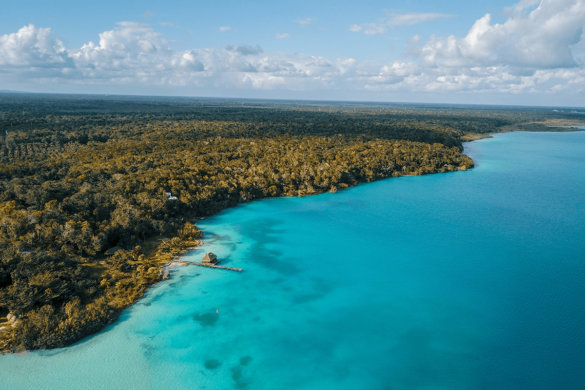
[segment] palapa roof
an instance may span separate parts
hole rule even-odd
[[[214,253],[210,252],[208,252],[204,257],[202,260],[203,263],[214,263],[218,261],[217,258],[217,257]]]

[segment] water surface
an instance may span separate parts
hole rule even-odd
[[[585,132],[570,133],[507,133],[466,145],[466,151],[478,164],[472,171],[384,180],[336,193],[303,198],[281,198],[250,203],[226,211],[199,224],[206,234],[205,247],[192,252],[187,259],[199,260],[206,251],[213,251],[229,265],[244,268],[243,274],[185,266],[149,292],[148,296],[123,314],[120,321],[103,332],[70,348],[0,357],[0,389],[534,389],[585,389],[585,202]]]

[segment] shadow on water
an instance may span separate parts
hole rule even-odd
[[[209,370],[214,370],[220,367],[221,366],[221,362],[219,360],[215,359],[209,359],[204,362],[204,364],[205,368]]]
[[[270,247],[270,243],[279,242],[279,238],[285,230],[278,227],[282,225],[280,221],[269,218],[263,218],[257,219],[247,225],[248,229],[240,231],[244,235],[247,241],[251,242],[250,248],[251,258],[250,260],[263,267],[279,273],[285,275],[297,274],[302,270],[295,264],[293,259],[287,259],[282,251]]]
[[[291,299],[293,304],[303,304],[308,303],[319,300],[326,296],[334,290],[334,288],[331,283],[329,283],[324,280],[316,278],[313,278],[312,288],[308,292],[305,288],[302,293],[297,294],[293,295]]]
[[[475,386],[470,382],[469,372],[473,372],[472,366],[473,356],[461,356],[461,353],[440,346],[444,342],[439,335],[422,328],[414,328],[406,331],[399,337],[395,346],[389,350],[389,355],[397,358],[389,360],[389,364],[384,371],[387,375],[384,381],[388,387],[382,386],[381,388],[407,389],[424,388],[461,388],[462,384],[467,383],[471,389]]]
[[[152,343],[148,343],[144,342],[146,343],[141,343],[140,346],[142,353],[145,358],[151,358],[155,355],[157,351],[157,347]]]
[[[245,356],[240,359],[239,365],[233,366],[231,369],[231,375],[234,382],[235,388],[242,389],[247,388],[251,384],[250,380],[245,378],[244,372],[244,368],[251,362],[252,358],[249,356]]]
[[[219,314],[217,313],[207,313],[199,314],[201,313],[197,313],[192,316],[193,320],[194,320],[204,327],[210,327],[216,325],[216,324],[219,319]]]

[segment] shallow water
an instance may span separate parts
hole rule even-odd
[[[465,145],[477,165],[472,171],[384,180],[340,192],[303,198],[272,199],[245,204],[208,219],[199,225],[206,233],[205,247],[192,252],[187,259],[199,260],[207,250],[215,252],[227,265],[244,268],[243,274],[188,266],[176,270],[172,279],[153,288],[145,299],[125,312],[119,322],[97,335],[70,348],[0,357],[0,389],[511,389],[585,389],[585,200],[585,132],[568,133],[507,133]]]

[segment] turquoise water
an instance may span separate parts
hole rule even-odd
[[[198,261],[206,251],[214,251],[228,265],[245,268],[243,273],[186,267],[175,270],[173,278],[154,287],[145,299],[124,313],[120,321],[103,332],[70,348],[0,357],[0,389],[442,389],[585,389],[585,132],[570,133],[508,133],[465,145],[478,166],[472,171],[384,180],[336,193],[303,198],[268,199],[231,209],[200,223],[206,234],[205,246],[187,257]]]

